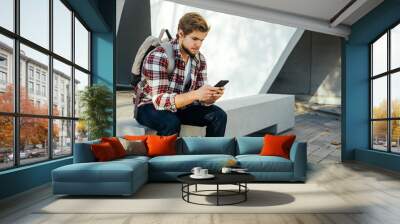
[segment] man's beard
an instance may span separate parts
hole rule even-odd
[[[194,55],[190,50],[185,47],[183,43],[182,44],[181,46],[182,48],[185,52],[187,54],[192,58],[195,57],[195,53]]]

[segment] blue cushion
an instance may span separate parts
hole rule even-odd
[[[132,181],[132,172],[142,172],[144,171],[143,167],[148,165],[144,162],[139,160],[131,160],[130,162],[118,161],[99,162],[83,163],[79,163],[67,165],[56,169],[52,171],[53,177],[53,181],[66,182],[128,182]],[[147,172],[142,174],[147,176]]]
[[[126,156],[122,158],[115,160],[112,161],[126,161],[128,162],[132,160],[137,160],[141,161],[146,162],[151,158],[146,156],[128,155],[130,156]]]
[[[293,172],[293,163],[292,161],[282,157],[272,156],[249,155],[240,155],[236,156],[236,158],[239,162],[240,167],[245,168],[246,168],[251,172]]]
[[[141,165],[138,164],[147,164],[144,166],[148,166],[147,163],[149,159],[149,157],[141,156],[132,156],[134,157],[125,158],[127,157],[119,159],[110,161],[108,162],[112,163],[123,164],[128,166],[132,168],[133,171],[137,171],[138,167],[139,169]]]
[[[236,155],[253,154],[258,154],[260,153],[263,146],[264,140],[264,138],[262,137],[239,137],[235,140],[237,141]]]
[[[74,147],[73,160],[74,163],[80,163],[91,162],[95,162],[96,160],[91,150],[91,145],[94,144],[99,144],[100,142],[100,140],[92,140],[94,141],[90,141],[79,143],[75,143]]]
[[[202,154],[219,154],[234,155],[235,151],[235,143],[234,138],[226,137],[182,137],[179,143],[177,154],[195,155]]]
[[[171,171],[176,172],[190,172],[193,167],[201,167],[206,168],[213,172],[219,171],[225,164],[226,166],[227,161],[231,159],[236,159],[230,155],[217,155],[213,154],[211,155],[183,155],[165,156],[161,156],[155,157],[149,160],[149,170],[153,172],[156,171],[160,171],[167,172]]]
[[[83,195],[130,195],[134,193],[144,184],[148,181],[148,163],[140,159],[122,159],[119,160],[104,162],[78,163],[60,167],[52,171],[52,177],[53,193],[56,194]]]

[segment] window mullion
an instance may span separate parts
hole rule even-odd
[[[49,55],[49,64],[48,79],[48,83],[49,83],[48,87],[49,95],[48,93],[49,101],[49,109],[48,111],[50,118],[48,121],[48,140],[49,144],[48,145],[49,159],[53,159],[53,117],[52,119],[53,113],[53,63],[53,59],[52,55]],[[53,0],[49,0],[49,48],[50,52],[53,52]]]
[[[71,51],[72,60],[71,73],[71,77],[72,82],[71,83],[72,99],[71,104],[72,102],[71,109],[71,117],[75,118],[75,70],[75,23],[74,19],[75,17],[75,13],[73,10],[71,16],[72,29],[71,36],[72,34],[71,43],[72,48]],[[72,155],[74,154],[75,133],[76,121],[72,121],[71,124],[72,122],[71,145]]]
[[[390,72],[387,76],[387,90],[388,103],[387,107],[388,113],[388,118],[389,118],[393,117],[391,115],[391,75]],[[387,71],[391,70],[390,69],[390,28],[389,31],[387,33]],[[388,152],[391,152],[391,142],[392,144],[391,137],[391,120],[389,120],[387,125],[388,137]]]
[[[19,106],[20,98],[20,46],[19,39],[15,37],[14,42],[14,61],[13,65],[14,77],[14,112],[19,115],[20,112],[20,104]],[[20,162],[20,155],[19,151],[20,147],[20,118],[14,115],[14,136],[13,134],[14,142],[14,166],[19,166]],[[20,10],[20,0],[14,0],[14,30],[18,36],[20,32],[20,19],[19,14]]]
[[[372,99],[373,93],[373,81],[372,77],[373,67],[373,50],[372,43],[369,47],[370,51],[369,60],[370,64],[369,69],[370,69],[369,74],[369,113],[370,120],[369,125],[369,145],[370,145],[369,149],[373,149],[373,140],[374,142],[373,135],[373,120],[372,122],[373,116],[373,107],[372,109],[373,103],[373,97]]]

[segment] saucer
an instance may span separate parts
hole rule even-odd
[[[215,177],[215,176],[211,174],[203,175],[196,175],[192,174],[191,176],[190,174],[190,178],[197,179],[210,179]]]

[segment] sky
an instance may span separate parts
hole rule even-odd
[[[397,41],[392,41],[391,44],[392,51],[391,54],[391,65],[392,69],[400,67],[400,25],[397,25],[391,32],[391,39]]]
[[[373,60],[373,75],[377,75],[387,71],[387,35],[385,34],[380,38],[372,45],[373,51],[372,62]],[[382,101],[387,100],[387,77],[381,77],[373,81],[373,107],[377,107]],[[392,41],[391,44],[392,48],[391,53],[391,67],[396,68],[400,66],[400,57],[397,55],[400,55],[400,45],[399,41]],[[400,100],[400,71],[399,73],[392,75],[391,82],[391,98]],[[391,40],[400,40],[400,25],[392,30]]]
[[[48,49],[49,41],[49,14],[47,13],[49,10],[48,0],[20,0],[20,11],[21,17],[20,26],[20,32],[22,36]],[[71,60],[71,32],[72,28],[71,21],[71,12],[58,0],[53,0],[54,32],[53,36],[54,38],[54,52],[70,60]],[[76,38],[76,63],[87,69],[88,67],[88,38],[88,33],[79,21],[75,20],[76,32],[75,34]],[[0,0],[0,25],[12,31],[13,31],[13,0]],[[21,50],[23,50],[26,55],[44,64],[48,65],[48,57],[26,46],[25,47],[21,46]],[[0,41],[5,40],[4,36],[0,36]]]
[[[167,28],[174,37],[177,31],[177,27],[179,20],[185,13],[194,11],[200,13],[207,21],[211,29],[200,50],[206,58],[208,75],[208,84],[213,85],[224,78],[230,81],[225,87],[225,93],[221,100],[258,94],[267,78],[296,30],[295,28],[280,25],[223,13],[186,6],[167,1],[159,0],[151,0],[151,17],[152,35],[157,36],[162,28]]]

